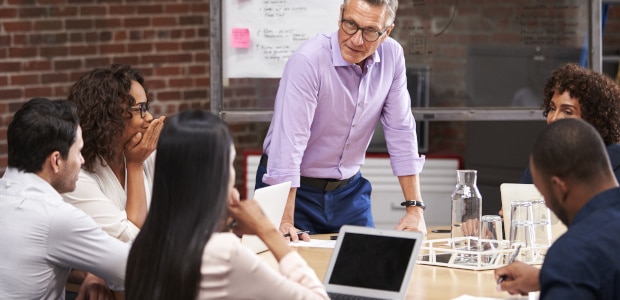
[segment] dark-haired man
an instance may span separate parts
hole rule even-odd
[[[70,101],[53,101],[43,98],[36,98],[27,102],[15,114],[7,130],[8,154],[8,167],[0,182],[0,259],[0,299],[64,299],[64,287],[72,268],[90,272],[104,279],[113,289],[122,289],[129,246],[109,236],[84,212],[64,202],[60,194],[73,190],[81,167],[84,161],[80,152],[83,142],[75,107]]]
[[[583,121],[576,119],[563,119],[546,126],[536,140],[530,158],[530,167],[534,184],[544,197],[546,204],[569,229],[548,250],[541,269],[518,262],[496,270],[495,278],[505,277],[498,289],[505,290],[512,294],[525,294],[532,291],[541,290],[540,299],[620,299],[620,256],[617,251],[620,247],[620,189],[610,165],[609,159],[602,139],[594,127]]]

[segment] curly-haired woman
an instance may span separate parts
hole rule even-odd
[[[141,72],[126,65],[113,65],[107,68],[95,69],[81,77],[70,89],[68,99],[76,103],[83,133],[84,145],[82,152],[85,162],[79,177],[75,191],[63,195],[66,201],[81,209],[91,216],[108,234],[123,241],[131,241],[136,237],[146,217],[150,198],[154,168],[154,152],[165,117],[155,118],[148,112],[150,101]]]
[[[601,136],[606,145],[612,167],[617,179],[620,178],[620,134],[620,87],[612,79],[605,75],[588,69],[582,68],[574,64],[566,64],[554,70],[544,87],[543,115],[547,118],[547,124],[563,118],[574,118],[581,119],[593,125]],[[521,183],[532,183],[531,173],[528,167],[521,178]]]

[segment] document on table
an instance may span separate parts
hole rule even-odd
[[[501,298],[487,297],[482,297],[467,295],[462,295],[456,298],[453,298],[453,300],[516,300],[523,299],[534,300],[538,299],[539,293],[537,292],[530,292],[527,298],[519,296],[513,296]]]
[[[297,242],[291,242],[287,245],[294,247],[306,247],[327,248],[335,248],[336,240],[328,240],[312,239],[308,242],[307,242],[300,240]]]

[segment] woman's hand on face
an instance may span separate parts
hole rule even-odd
[[[165,116],[160,117],[152,120],[144,133],[138,132],[125,144],[125,156],[127,163],[132,163],[142,165],[143,163],[156,148],[160,134],[164,124]]]
[[[232,230],[239,236],[246,234],[254,234],[258,235],[270,229],[274,230],[275,227],[263,212],[257,201],[249,200],[238,200],[238,195],[236,200],[230,197],[229,206],[229,210],[237,225]]]

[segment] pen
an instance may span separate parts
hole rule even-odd
[[[304,233],[309,234],[309,231],[305,231],[299,230],[301,231],[297,231],[296,233],[298,236]],[[290,233],[287,233],[282,236],[286,237],[290,237],[291,236]]]
[[[520,249],[522,245],[518,245],[518,246],[514,251],[510,257],[508,263],[509,264],[513,263],[519,253]],[[499,278],[497,284],[501,284],[505,279],[505,275]]]

